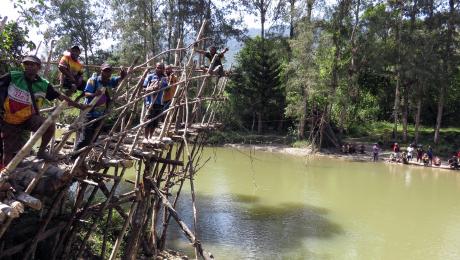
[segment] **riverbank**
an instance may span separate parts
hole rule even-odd
[[[259,144],[255,145],[249,144],[226,144],[223,146],[237,149],[247,149],[259,151],[279,153],[302,157],[309,156],[318,156],[331,158],[352,161],[357,161],[361,162],[372,161],[373,158],[372,153],[372,143],[364,143],[362,142],[358,145],[364,145],[364,153],[345,154],[336,149],[324,149],[320,152],[313,152],[311,148],[309,147],[298,148],[289,146],[284,144]],[[434,168],[451,170],[447,163],[447,159],[442,159],[442,162],[440,166],[430,165],[432,166],[426,166],[422,163],[417,163],[415,159],[405,164],[416,167],[430,167]],[[378,161],[403,165],[403,163],[394,162],[390,160],[391,151],[387,151],[383,150],[380,154]]]
[[[229,147],[239,149],[249,149],[259,151],[281,153],[296,156],[309,156],[313,155],[318,156],[324,156],[339,159],[344,159],[354,161],[372,161],[372,154],[369,152],[372,147],[372,144],[364,143],[360,143],[359,145],[363,144],[365,147],[365,154],[357,153],[349,154],[345,154],[335,149],[324,149],[320,152],[316,151],[314,153],[310,147],[293,147],[288,145],[282,144],[225,144],[224,147]],[[390,157],[390,152],[383,151],[380,160],[383,160]]]

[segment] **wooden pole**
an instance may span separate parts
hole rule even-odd
[[[121,244],[121,242],[126,232],[128,226],[130,222],[132,217],[134,214],[137,207],[138,202],[137,201],[133,202],[133,203],[129,212],[128,218],[125,221],[121,231],[120,230],[119,236],[118,236],[111,253],[109,260],[112,260],[116,258],[117,256],[118,251]]]
[[[29,154],[35,144],[42,136],[51,125],[55,122],[59,115],[62,110],[67,106],[67,102],[63,101],[58,105],[56,109],[45,121],[40,127],[33,135],[24,146],[9,163],[0,173],[0,182],[5,182],[9,174],[14,171],[17,166],[23,159],[23,158]]]
[[[153,183],[152,187],[155,192],[161,199],[164,205],[167,207],[170,214],[176,221],[181,229],[185,235],[193,245],[195,247],[196,247],[200,256],[207,260],[214,259],[214,258],[211,254],[204,251],[202,247],[200,242],[198,241],[190,230],[185,223],[181,220],[179,216],[175,210],[171,205],[168,200],[160,191],[157,187],[157,183]]]

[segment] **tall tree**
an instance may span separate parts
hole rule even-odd
[[[89,57],[94,54],[96,46],[99,46],[100,40],[105,37],[106,32],[105,30],[108,23],[107,11],[105,7],[96,2],[88,0],[49,0],[49,7],[47,19],[54,22],[49,28],[53,31],[55,35],[59,37],[66,36],[70,37],[71,42],[79,45],[83,47],[84,64],[89,64]]]
[[[264,121],[268,121],[265,125],[266,126],[274,120],[278,119],[282,110],[283,104],[280,104],[279,100],[284,98],[284,92],[281,87],[280,76],[281,70],[279,56],[274,54],[276,43],[267,39],[263,40],[260,36],[255,38],[247,40],[237,59],[238,63],[234,73],[235,75],[228,90],[232,99],[240,101],[236,105],[240,108],[235,111],[243,111],[247,109],[255,114],[239,114],[240,117],[250,118],[247,122],[254,116],[257,123],[257,131],[259,134],[264,131]]]
[[[13,22],[6,22],[3,29],[0,33],[0,56],[2,60],[0,64],[0,75],[2,75],[13,67],[19,67],[22,57],[30,50],[35,49],[35,44],[27,39],[28,31],[27,29],[22,27],[17,22],[11,21]]]
[[[440,138],[440,132],[446,95],[447,90],[452,84],[454,80],[455,63],[454,61],[453,48],[456,31],[455,25],[455,21],[458,16],[455,7],[455,0],[449,0],[449,11],[443,16],[447,18],[447,29],[445,33],[445,44],[443,47],[442,53],[443,67],[442,66],[444,76],[440,83],[439,97],[438,104],[436,120],[436,124],[434,138],[434,143],[438,145]]]
[[[315,65],[315,55],[314,44],[318,42],[317,38],[315,42],[315,27],[311,17],[314,0],[310,0],[306,17],[298,24],[298,33],[290,43],[291,49],[293,53],[288,69],[288,75],[289,75],[287,84],[288,92],[288,106],[286,109],[287,115],[294,118],[298,121],[297,137],[300,139],[305,139],[307,113],[309,94],[315,84],[317,73],[316,74],[317,68]]]
[[[242,5],[246,8],[247,13],[258,15],[257,16],[260,22],[260,35],[262,39],[265,39],[265,36],[266,28],[265,28],[267,20],[273,18],[273,12],[272,8],[278,6],[278,5],[275,1],[277,0],[241,0]]]

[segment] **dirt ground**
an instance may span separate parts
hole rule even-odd
[[[356,147],[361,147],[359,146],[364,145],[364,153],[362,154],[358,152],[352,154],[344,153],[340,150],[336,149],[324,149],[320,152],[314,152],[309,148],[296,148],[285,145],[279,144],[275,144],[265,145],[261,144],[257,145],[243,144],[227,144],[223,146],[230,147],[238,149],[252,149],[258,151],[263,151],[280,153],[303,157],[312,155],[317,156],[325,156],[330,158],[354,161],[372,161],[373,157],[372,153],[372,149],[373,143],[359,142],[353,142]],[[389,163],[396,163],[389,160],[390,156],[392,152],[390,149],[382,149],[379,155],[379,161]],[[447,159],[441,158],[442,165],[438,167],[433,165],[429,167],[444,169],[450,169],[447,163]],[[416,166],[420,166],[424,167],[423,163],[417,163],[414,159],[406,165]]]

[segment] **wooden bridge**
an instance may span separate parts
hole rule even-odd
[[[188,227],[175,209],[184,187],[189,184],[191,192],[194,224],[196,225],[196,215],[194,182],[195,170],[205,164],[201,154],[209,132],[220,126],[215,120],[216,109],[224,99],[223,94],[227,81],[227,77],[217,78],[208,73],[196,71],[193,60],[195,44],[186,47],[165,51],[142,64],[130,67],[128,75],[119,85],[107,114],[97,119],[106,122],[109,117],[116,119],[110,131],[101,135],[88,146],[74,152],[71,136],[84,126],[84,116],[98,100],[98,96],[94,98],[88,108],[71,124],[64,127],[62,136],[51,144],[50,151],[62,159],[57,163],[48,163],[30,156],[32,148],[48,126],[56,122],[62,112],[67,108],[67,103],[63,102],[48,110],[50,114],[45,122],[9,164],[0,174],[0,187],[13,187],[0,191],[0,259],[74,259],[78,258],[105,259],[137,259],[143,256],[158,256],[165,250],[168,228],[172,221],[177,222],[181,231],[194,248],[197,257],[208,259],[212,258],[197,238],[196,226]],[[150,64],[169,52],[185,55],[186,62],[178,69],[181,75],[170,107],[155,119],[140,118],[140,123],[134,123],[141,113],[144,97],[156,92],[144,93],[142,83],[150,68]],[[154,142],[144,142],[142,135],[144,126],[153,120],[163,120],[156,130]],[[96,251],[88,244],[94,236],[101,238],[100,248]],[[123,181],[132,188],[123,194],[117,189]],[[131,180],[124,178],[129,167],[135,170],[135,177]],[[202,41],[204,23],[194,42]],[[73,154],[80,154],[75,161],[68,160]],[[101,131],[102,124],[95,131]]]

